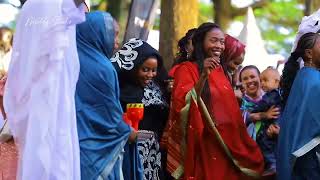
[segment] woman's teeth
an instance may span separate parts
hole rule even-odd
[[[220,56],[221,54],[221,52],[219,51],[213,51],[213,55],[216,56]]]

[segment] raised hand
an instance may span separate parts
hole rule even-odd
[[[272,124],[268,127],[267,132],[267,136],[271,138],[278,136],[280,129],[280,127],[278,125]]]
[[[206,77],[210,76],[209,75],[212,71],[214,69],[220,66],[220,58],[216,56],[214,56],[212,57],[207,58],[204,60],[203,69],[202,76]]]
[[[264,114],[265,117],[263,118],[268,119],[277,119],[279,117],[280,113],[280,109],[274,106],[273,106],[269,108],[268,111],[267,110]]]

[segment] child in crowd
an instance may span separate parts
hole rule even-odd
[[[276,69],[268,68],[262,72],[260,76],[261,82],[261,88],[266,92],[263,96],[261,100],[256,104],[252,113],[258,113],[262,117],[260,123],[256,123],[256,141],[260,148],[263,153],[265,162],[265,173],[266,175],[270,174],[274,174],[276,171],[276,152],[277,136],[279,133],[279,127],[277,119],[278,119],[279,115],[275,113],[274,118],[267,117],[269,116],[264,116],[265,113],[260,113],[261,112],[265,112],[272,107],[280,107],[281,102],[281,98],[279,90],[280,74]]]

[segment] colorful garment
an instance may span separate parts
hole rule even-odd
[[[253,99],[246,95],[244,95],[244,96],[242,99],[241,109],[243,118],[245,123],[247,127],[247,131],[250,137],[254,140],[256,140],[256,136],[261,126],[261,122],[259,121],[255,123],[250,119],[250,113],[254,110],[258,103],[262,98],[263,95],[262,95],[256,99]]]
[[[119,101],[120,95],[117,73],[113,67],[109,59],[111,57],[114,45],[114,36],[113,19],[110,14],[98,11],[86,14],[86,22],[77,25],[77,45],[80,63],[80,73],[76,93],[76,104],[78,132],[80,144],[81,172],[81,179],[88,180],[117,180],[128,179],[133,180],[138,179],[142,179],[142,174],[140,160],[138,156],[136,143],[129,144],[127,141],[132,130],[123,120],[123,112]]]
[[[111,61],[118,72],[120,88],[120,100],[123,110],[126,111],[126,105],[130,103],[144,103],[144,117],[139,123],[139,130],[146,130],[144,131],[139,131],[139,136],[144,136],[144,134],[152,134],[152,138],[141,138],[138,141],[138,147],[141,159],[143,163],[144,171],[144,180],[157,180],[162,179],[161,158],[158,137],[161,135],[167,119],[168,111],[168,105],[166,101],[162,86],[163,80],[167,74],[162,65],[163,63],[160,54],[154,48],[144,41],[133,38],[126,42],[123,46],[111,59]],[[138,69],[148,57],[153,57],[157,59],[158,64],[157,71],[157,76],[145,87],[139,84],[137,74],[136,75]]]
[[[170,110],[169,121],[164,136],[163,141],[168,151],[168,160],[167,167],[174,178],[210,180],[229,179],[233,180],[240,179],[251,179],[246,175],[258,176],[263,170],[263,157],[257,145],[248,135],[242,119],[239,107],[231,86],[221,66],[209,74],[208,83],[211,96],[208,100],[211,104],[210,115],[214,121],[207,121],[202,111],[204,111],[197,100],[197,96],[193,89],[199,78],[198,66],[194,63],[190,62],[185,62],[175,71],[174,76],[175,81],[172,93],[172,106]],[[220,134],[225,146],[222,146],[221,139],[215,135],[213,126],[215,126]],[[229,153],[224,150],[227,148]]]
[[[280,120],[280,129],[278,154],[277,169],[278,179],[320,179],[320,113],[319,109],[320,95],[320,73],[317,69],[309,67],[304,67],[298,71],[298,72],[293,83],[289,97],[281,117]]]

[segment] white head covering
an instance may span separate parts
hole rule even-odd
[[[76,127],[76,121],[74,97],[76,84],[79,72],[79,63],[76,46],[75,35],[75,25],[85,20],[84,12],[80,11],[75,5],[73,0],[27,0],[21,10],[14,37],[12,57],[9,69],[4,98],[4,104],[10,128],[18,145],[20,158],[17,179],[32,180],[40,179],[45,180],[53,179],[76,180],[80,179],[79,145]]]
[[[317,32],[320,30],[320,8],[319,10],[315,12],[309,16],[305,16],[302,20],[299,26],[297,35],[296,36],[294,44],[292,50],[292,52],[296,49],[297,45],[298,42],[301,36],[307,33],[312,32],[316,33]]]
[[[305,34],[311,32],[315,32],[313,33],[319,32],[320,28],[320,8],[319,10],[315,12],[309,16],[304,16],[299,26],[297,34],[292,48],[291,52],[295,51],[296,48],[299,40],[300,40],[301,36]],[[300,67],[301,69],[304,65],[304,63],[301,57],[300,59],[299,57],[298,62],[300,63]]]
[[[90,7],[91,5],[90,0],[85,0],[85,5],[87,6],[88,10],[89,11],[90,11]]]
[[[86,12],[90,12],[90,7],[91,5],[90,0],[84,0],[84,2],[78,6],[79,8],[80,9]]]

